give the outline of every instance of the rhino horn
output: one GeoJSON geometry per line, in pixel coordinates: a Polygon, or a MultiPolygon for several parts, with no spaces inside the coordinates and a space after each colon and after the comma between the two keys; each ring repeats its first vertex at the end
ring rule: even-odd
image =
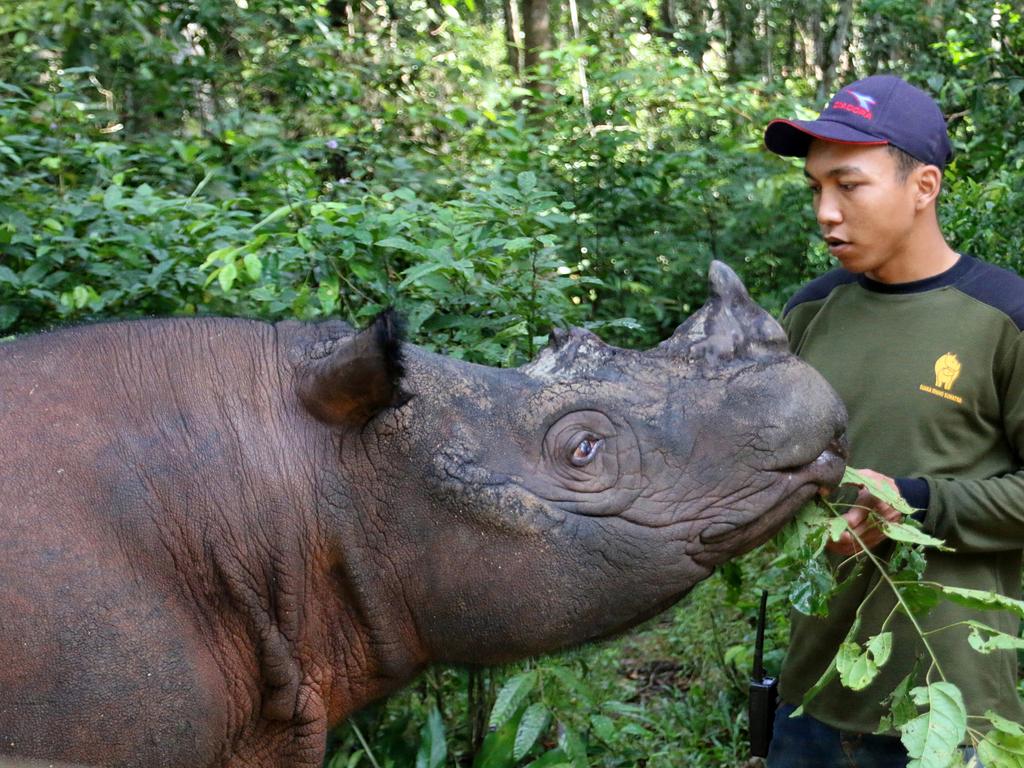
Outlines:
{"type": "Polygon", "coordinates": [[[300,400],[313,416],[324,422],[361,427],[380,411],[400,404],[406,397],[400,388],[404,373],[402,350],[403,327],[399,316],[390,308],[376,317],[372,324],[360,332],[337,342],[326,356],[306,361],[300,366],[297,386],[300,400]]]}
{"type": "Polygon", "coordinates": [[[677,328],[671,337],[660,344],[656,350],[676,355],[684,355],[689,359],[708,358],[715,360],[725,360],[742,355],[775,354],[786,351],[787,347],[785,332],[774,319],[751,299],[743,283],[733,270],[722,262],[716,260],[711,263],[708,276],[709,298],[703,307],[677,328]]]}

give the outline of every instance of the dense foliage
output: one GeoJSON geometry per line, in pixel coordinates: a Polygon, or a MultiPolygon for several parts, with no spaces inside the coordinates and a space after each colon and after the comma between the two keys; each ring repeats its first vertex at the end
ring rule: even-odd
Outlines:
{"type": "MultiPolygon", "coordinates": [[[[312,320],[338,314],[358,324],[392,303],[406,315],[414,342],[484,363],[515,366],[532,356],[552,325],[581,324],[626,345],[653,345],[702,302],[709,260],[725,259],[739,271],[756,299],[775,312],[799,283],[827,268],[798,167],[762,150],[761,131],[770,117],[814,113],[833,84],[880,69],[894,70],[935,92],[946,110],[958,155],[947,176],[941,215],[955,246],[1024,272],[1024,22],[1011,3],[975,1],[819,0],[702,3],[638,0],[580,3],[578,34],[570,22],[572,5],[550,5],[555,37],[532,71],[517,73],[503,35],[502,8],[488,2],[192,0],[23,0],[0,8],[0,336],[100,318],[209,313],[312,320]]],[[[699,588],[681,608],[619,642],[506,671],[436,670],[411,691],[354,719],[334,735],[332,766],[479,765],[725,766],[744,761],[744,677],[749,664],[754,572],[776,574],[764,552],[699,588]]],[[[775,592],[774,648],[782,647],[784,589],[775,592]]]]}

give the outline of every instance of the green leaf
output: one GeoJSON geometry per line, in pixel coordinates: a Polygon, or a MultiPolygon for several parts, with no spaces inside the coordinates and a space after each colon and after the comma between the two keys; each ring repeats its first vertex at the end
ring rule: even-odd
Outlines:
{"type": "Polygon", "coordinates": [[[520,705],[537,684],[538,676],[536,670],[530,670],[513,676],[502,686],[497,695],[489,719],[489,727],[494,728],[499,728],[510,720],[520,705]]]}
{"type": "MultiPolygon", "coordinates": [[[[587,321],[582,326],[593,331],[598,332],[613,328],[622,328],[630,330],[639,331],[644,330],[644,326],[635,319],[631,317],[623,317],[610,320],[601,320],[587,321]]],[[[581,279],[579,282],[589,282],[581,279]]]]}
{"type": "Polygon", "coordinates": [[[867,650],[873,657],[875,664],[880,668],[885,665],[891,655],[892,645],[892,633],[887,631],[870,637],[867,644],[867,650]]]}
{"type": "Polygon", "coordinates": [[[340,294],[340,288],[338,275],[332,274],[325,277],[321,280],[317,290],[317,296],[320,302],[322,311],[325,315],[329,315],[333,313],[337,305],[340,294]]]}
{"type": "MultiPolygon", "coordinates": [[[[573,694],[583,701],[586,706],[592,706],[595,700],[594,692],[582,677],[574,671],[562,665],[546,668],[545,672],[555,677],[567,691],[573,694]]],[[[618,704],[618,702],[609,702],[604,705],[608,707],[618,704]]]]}
{"type": "Polygon", "coordinates": [[[965,622],[972,628],[968,640],[972,648],[981,653],[986,654],[996,650],[1024,650],[1024,638],[1001,632],[975,620],[969,620],[965,622]]]}
{"type": "Polygon", "coordinates": [[[474,768],[512,768],[515,762],[512,754],[517,728],[517,724],[514,719],[509,719],[504,725],[486,735],[480,749],[474,758],[473,764],[474,768]]]}
{"type": "Polygon", "coordinates": [[[888,714],[882,717],[877,733],[881,734],[898,729],[918,715],[917,710],[910,693],[912,687],[918,671],[915,664],[914,669],[909,673],[883,702],[884,709],[888,714]]]}
{"type": "Polygon", "coordinates": [[[436,262],[423,262],[410,268],[404,272],[405,278],[397,285],[397,290],[401,290],[411,285],[416,283],[425,276],[444,268],[444,265],[436,262]]]}
{"type": "Polygon", "coordinates": [[[418,254],[422,252],[422,248],[402,237],[395,236],[390,237],[374,242],[376,246],[401,250],[418,254]]]}
{"type": "Polygon", "coordinates": [[[951,547],[945,546],[944,541],[929,535],[918,528],[905,523],[891,522],[882,520],[882,529],[886,536],[893,540],[913,544],[932,547],[942,551],[953,551],[951,547]]]}
{"type": "Polygon", "coordinates": [[[226,293],[230,292],[234,282],[236,280],[238,273],[236,265],[233,261],[222,267],[218,273],[217,278],[222,290],[226,293]]]}
{"type": "Polygon", "coordinates": [[[537,184],[537,178],[535,173],[529,171],[518,173],[517,180],[517,185],[519,190],[524,194],[528,194],[536,188],[537,184]]]}
{"type": "Polygon", "coordinates": [[[543,703],[537,702],[528,707],[520,720],[516,734],[513,750],[513,756],[516,761],[521,760],[527,755],[550,722],[550,713],[548,709],[543,703]]]}
{"type": "Polygon", "coordinates": [[[985,718],[989,720],[995,728],[1012,735],[1024,737],[1024,725],[1007,719],[993,711],[989,710],[985,714],[985,718]]]}
{"type": "Polygon", "coordinates": [[[1024,768],[1024,735],[1016,734],[998,728],[994,728],[988,732],[978,745],[977,750],[978,756],[985,768],[1024,768]]]}
{"type": "Polygon", "coordinates": [[[823,616],[827,614],[828,608],[828,601],[836,585],[833,572],[821,558],[814,557],[807,561],[794,581],[788,596],[794,608],[805,615],[812,615],[823,616]]]}
{"type": "Polygon", "coordinates": [[[5,330],[11,326],[19,316],[20,311],[18,307],[7,304],[0,305],[0,330],[5,330]]]}
{"type": "Polygon", "coordinates": [[[911,759],[906,768],[947,768],[966,732],[966,712],[960,690],[953,684],[946,682],[937,682],[926,686],[920,686],[911,690],[911,696],[916,706],[925,706],[925,711],[900,727],[901,739],[911,759]]]}
{"type": "Polygon", "coordinates": [[[615,741],[618,731],[614,720],[606,715],[596,714],[590,716],[590,723],[594,734],[607,744],[615,741]]]}
{"type": "MultiPolygon", "coordinates": [[[[813,686],[805,692],[800,704],[789,717],[796,717],[802,714],[805,706],[824,688],[830,683],[837,673],[837,667],[838,653],[813,686]]],[[[860,615],[857,614],[847,633],[844,643],[851,643],[859,630],[861,621],[860,615]]]]}
{"type": "Polygon", "coordinates": [[[217,249],[211,252],[202,263],[199,268],[202,272],[216,261],[221,260],[226,263],[233,261],[237,254],[243,250],[245,246],[229,246],[217,249]]]}
{"type": "Polygon", "coordinates": [[[439,711],[436,705],[430,708],[427,720],[420,732],[420,744],[416,758],[415,768],[440,768],[444,766],[447,755],[447,748],[443,722],[439,711]]]}
{"type": "Polygon", "coordinates": [[[20,284],[20,279],[17,273],[8,267],[0,265],[0,283],[7,283],[17,288],[20,284]]]}
{"type": "Polygon", "coordinates": [[[896,584],[903,599],[910,611],[915,615],[923,615],[936,606],[942,599],[942,595],[938,585],[901,581],[896,584]]]}
{"type": "Polygon", "coordinates": [[[253,232],[278,220],[288,215],[293,209],[292,204],[285,204],[277,208],[258,222],[252,228],[253,232]]]}
{"type": "Polygon", "coordinates": [[[258,281],[262,272],[262,262],[259,256],[253,253],[247,253],[243,258],[243,262],[247,273],[250,279],[254,281],[258,281]]]}
{"type": "Polygon", "coordinates": [[[112,210],[116,208],[123,198],[123,192],[120,186],[114,185],[108,187],[104,195],[103,203],[105,210],[112,210]]]}
{"type": "Polygon", "coordinates": [[[1024,619],[1024,601],[1018,600],[993,592],[941,585],[937,585],[945,597],[953,602],[970,607],[985,610],[1004,610],[1013,612],[1024,619]]]}
{"type": "Polygon", "coordinates": [[[573,768],[572,764],[568,761],[564,752],[560,749],[552,749],[536,760],[528,764],[525,768],[573,768]]]}
{"type": "MultiPolygon", "coordinates": [[[[775,538],[775,543],[783,556],[799,562],[811,561],[822,551],[825,545],[825,536],[833,520],[837,519],[832,512],[815,499],[805,504],[783,528],[775,538]]],[[[844,530],[846,521],[842,521],[844,530]]]]}
{"type": "Polygon", "coordinates": [[[81,285],[76,285],[72,292],[75,308],[84,308],[92,296],[95,296],[95,292],[89,287],[81,285]]]}
{"type": "Polygon", "coordinates": [[[887,486],[883,486],[852,468],[847,467],[841,482],[845,484],[851,484],[865,487],[872,495],[891,506],[904,515],[909,516],[915,512],[897,491],[887,486]]]}
{"type": "Polygon", "coordinates": [[[530,237],[519,237],[506,241],[504,245],[505,250],[511,253],[517,253],[531,248],[534,244],[534,238],[530,237]]]}
{"type": "Polygon", "coordinates": [[[884,632],[869,639],[863,652],[856,642],[844,642],[840,647],[835,660],[837,670],[843,685],[853,690],[861,690],[871,683],[877,675],[879,670],[890,657],[892,645],[892,632],[884,632]]]}
{"type": "Polygon", "coordinates": [[[587,768],[587,763],[586,746],[578,734],[569,726],[560,722],[559,724],[558,745],[565,753],[574,768],[587,768]]]}

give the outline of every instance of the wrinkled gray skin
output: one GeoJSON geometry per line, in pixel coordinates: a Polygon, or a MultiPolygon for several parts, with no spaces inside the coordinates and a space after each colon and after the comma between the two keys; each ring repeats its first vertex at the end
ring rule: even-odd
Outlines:
{"type": "Polygon", "coordinates": [[[327,729],[354,710],[408,682],[430,662],[496,663],[569,646],[624,630],[672,604],[720,563],[766,540],[818,487],[839,481],[844,410],[823,379],[787,352],[781,328],[751,301],[729,268],[715,264],[709,303],[659,347],[644,353],[613,348],[583,330],[561,331],[535,361],[512,371],[471,365],[398,343],[387,315],[359,335],[338,322],[312,326],[215,319],[132,322],[70,329],[0,345],[0,750],[1,754],[88,764],[147,766],[320,766],[327,729]]]}

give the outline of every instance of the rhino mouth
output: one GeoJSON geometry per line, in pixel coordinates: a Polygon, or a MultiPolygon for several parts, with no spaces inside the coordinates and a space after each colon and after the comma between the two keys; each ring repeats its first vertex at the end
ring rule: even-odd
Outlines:
{"type": "Polygon", "coordinates": [[[846,463],[845,439],[834,441],[812,461],[802,466],[773,470],[778,478],[773,484],[778,490],[776,500],[766,510],[751,518],[717,522],[710,525],[700,534],[700,542],[708,547],[727,543],[730,556],[735,556],[750,550],[767,540],[779,530],[799,508],[814,497],[821,488],[835,488],[842,478],[846,463]]]}

